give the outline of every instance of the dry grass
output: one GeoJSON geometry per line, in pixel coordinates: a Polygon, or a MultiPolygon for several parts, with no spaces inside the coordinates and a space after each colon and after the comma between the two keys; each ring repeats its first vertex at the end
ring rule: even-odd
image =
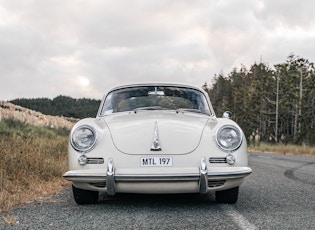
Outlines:
{"type": "Polygon", "coordinates": [[[288,144],[289,145],[279,144],[272,145],[264,143],[260,143],[259,145],[255,146],[251,146],[249,147],[249,151],[258,151],[272,153],[285,154],[290,155],[309,156],[315,157],[315,148],[310,146],[304,145],[300,146],[288,144]]]}
{"type": "Polygon", "coordinates": [[[18,223],[18,218],[15,216],[10,215],[6,215],[2,217],[3,221],[3,225],[6,226],[10,226],[14,225],[18,223]]]}
{"type": "Polygon", "coordinates": [[[62,188],[69,184],[62,178],[62,174],[67,170],[67,136],[61,136],[48,130],[48,133],[43,128],[27,126],[26,125],[21,128],[13,127],[9,127],[1,121],[0,126],[0,150],[1,155],[0,168],[0,211],[3,215],[3,222],[9,225],[15,221],[13,217],[4,215],[15,207],[51,194],[58,193],[62,188]]]}

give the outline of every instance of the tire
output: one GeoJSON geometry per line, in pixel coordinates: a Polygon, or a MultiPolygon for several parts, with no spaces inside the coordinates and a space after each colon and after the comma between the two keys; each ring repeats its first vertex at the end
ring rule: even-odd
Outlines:
{"type": "Polygon", "coordinates": [[[239,187],[235,187],[227,190],[220,191],[216,191],[215,195],[216,199],[216,202],[219,203],[235,204],[236,203],[238,199],[239,187]]]}
{"type": "Polygon", "coordinates": [[[73,196],[76,203],[80,205],[89,204],[93,204],[97,203],[98,199],[99,193],[98,191],[93,191],[80,189],[75,187],[72,185],[73,196]]]}

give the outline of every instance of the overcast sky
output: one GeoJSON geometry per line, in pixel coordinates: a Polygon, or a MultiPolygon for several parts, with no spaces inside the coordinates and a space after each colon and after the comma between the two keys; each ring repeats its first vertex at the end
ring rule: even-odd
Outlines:
{"type": "Polygon", "coordinates": [[[64,95],[76,98],[86,97],[100,99],[106,91],[112,87],[124,84],[144,82],[168,82],[183,83],[201,86],[206,82],[210,84],[215,74],[229,74],[234,67],[238,68],[243,64],[248,67],[256,62],[262,61],[271,65],[283,63],[291,53],[307,59],[311,62],[315,62],[315,0],[155,0],[0,0],[0,100],[9,100],[17,98],[33,98],[44,97],[53,98],[59,95],[64,95]]]}

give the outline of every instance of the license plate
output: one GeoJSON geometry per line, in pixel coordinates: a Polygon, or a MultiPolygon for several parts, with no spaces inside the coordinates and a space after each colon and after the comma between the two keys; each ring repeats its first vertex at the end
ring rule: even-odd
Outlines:
{"type": "Polygon", "coordinates": [[[169,167],[173,166],[173,162],[171,157],[145,157],[140,159],[142,168],[143,167],[169,167]]]}

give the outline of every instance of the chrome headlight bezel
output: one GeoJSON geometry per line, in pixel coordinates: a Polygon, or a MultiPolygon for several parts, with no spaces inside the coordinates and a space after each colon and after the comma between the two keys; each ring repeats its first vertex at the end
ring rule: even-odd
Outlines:
{"type": "Polygon", "coordinates": [[[223,151],[230,152],[236,151],[241,145],[243,141],[243,137],[241,129],[233,125],[224,125],[216,131],[216,142],[219,148],[223,150],[223,151]]]}
{"type": "Polygon", "coordinates": [[[72,130],[70,136],[70,142],[72,147],[77,151],[81,153],[85,153],[90,151],[94,148],[97,141],[98,137],[96,130],[92,127],[88,125],[81,125],[72,130]],[[87,139],[85,140],[82,139],[87,139]]]}

